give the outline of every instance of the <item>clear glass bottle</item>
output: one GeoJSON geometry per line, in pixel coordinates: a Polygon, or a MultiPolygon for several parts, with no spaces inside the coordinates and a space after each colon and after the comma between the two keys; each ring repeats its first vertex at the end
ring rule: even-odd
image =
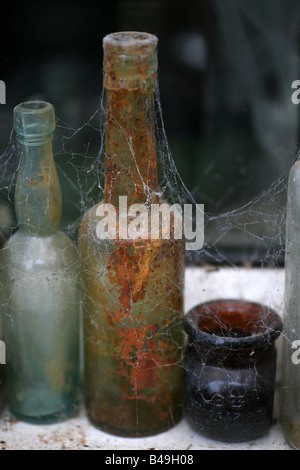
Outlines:
{"type": "Polygon", "coordinates": [[[61,193],[52,151],[52,138],[55,127],[55,119],[53,105],[40,101],[30,101],[19,104],[14,110],[14,127],[20,143],[21,155],[15,190],[15,209],[19,226],[18,230],[8,241],[2,250],[2,277],[1,308],[3,327],[3,334],[6,347],[6,374],[8,398],[11,412],[19,419],[34,423],[46,423],[55,422],[72,416],[78,411],[80,306],[78,285],[79,275],[79,260],[77,248],[67,235],[59,229],[61,213],[61,193]]]}
{"type": "Polygon", "coordinates": [[[286,228],[285,261],[285,293],[284,304],[283,327],[282,370],[281,397],[281,422],[284,434],[289,444],[296,449],[300,449],[300,335],[300,295],[299,291],[300,279],[300,161],[298,158],[290,170],[288,186],[286,228]]]}
{"type": "Polygon", "coordinates": [[[82,261],[82,273],[85,295],[83,304],[84,328],[86,404],[88,414],[93,423],[108,432],[125,436],[144,436],[159,433],[175,425],[181,419],[183,386],[182,353],[184,336],[182,323],[183,309],[184,240],[176,239],[171,234],[170,239],[152,239],[147,231],[146,237],[120,237],[121,226],[117,224],[117,238],[102,239],[97,238],[98,210],[102,203],[111,204],[120,216],[120,196],[127,197],[127,208],[139,203],[148,208],[161,201],[158,189],[154,112],[154,98],[157,85],[156,72],[157,68],[156,37],[148,33],[127,32],[110,34],[104,38],[104,84],[106,96],[105,175],[104,198],[84,215],[79,232],[79,248],[82,261]]]}

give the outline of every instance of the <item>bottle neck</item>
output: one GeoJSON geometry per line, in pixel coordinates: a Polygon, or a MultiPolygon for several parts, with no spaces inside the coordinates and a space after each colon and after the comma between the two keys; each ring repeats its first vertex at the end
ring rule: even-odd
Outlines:
{"type": "Polygon", "coordinates": [[[56,231],[59,225],[61,216],[61,192],[53,157],[51,137],[50,138],[33,143],[23,138],[20,140],[21,150],[21,157],[16,184],[15,199],[16,216],[19,223],[20,229],[33,234],[42,235],[50,234],[56,231]]]}
{"type": "Polygon", "coordinates": [[[104,202],[113,204],[116,208],[119,204],[119,196],[127,196],[128,206],[137,203],[148,204],[157,202],[158,194],[155,130],[154,117],[154,91],[153,80],[149,81],[149,87],[146,80],[141,87],[133,88],[112,87],[106,90],[106,135],[105,152],[106,156],[105,167],[104,202]]]}

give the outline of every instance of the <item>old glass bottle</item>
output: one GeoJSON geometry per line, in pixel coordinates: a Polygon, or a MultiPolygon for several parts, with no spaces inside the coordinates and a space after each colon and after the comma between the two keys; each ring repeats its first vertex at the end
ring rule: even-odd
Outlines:
{"type": "Polygon", "coordinates": [[[85,294],[83,303],[85,358],[85,379],[87,412],[93,423],[108,432],[126,436],[144,436],[158,433],[171,427],[181,419],[183,386],[182,365],[183,326],[182,328],[184,258],[183,241],[173,237],[152,239],[147,231],[144,237],[134,237],[129,234],[130,216],[127,221],[128,237],[121,237],[121,223],[117,224],[116,239],[111,236],[104,240],[97,237],[97,225],[100,219],[99,208],[101,204],[109,204],[116,208],[116,214],[121,216],[120,197],[127,197],[127,208],[140,204],[148,210],[151,205],[159,203],[154,115],[154,95],[156,86],[157,38],[147,33],[127,32],[108,35],[103,39],[106,101],[105,177],[103,200],[87,211],[83,218],[79,233],[79,246],[82,262],[82,273],[85,294]]]}
{"type": "Polygon", "coordinates": [[[290,170],[288,186],[287,211],[286,222],[285,267],[285,292],[283,322],[282,376],[281,393],[281,420],[283,431],[287,440],[292,447],[296,449],[300,449],[300,355],[299,351],[300,345],[300,294],[299,290],[300,280],[300,175],[300,161],[298,158],[290,170]]]}
{"type": "Polygon", "coordinates": [[[1,309],[3,324],[3,332],[6,349],[6,373],[8,398],[11,411],[17,418],[34,423],[44,423],[55,422],[72,416],[78,409],[79,361],[79,317],[80,307],[78,286],[79,268],[79,259],[76,247],[66,234],[59,230],[61,211],[61,193],[52,152],[52,137],[55,126],[54,110],[51,104],[40,101],[30,101],[18,105],[14,110],[14,127],[20,143],[21,155],[15,190],[15,209],[19,226],[18,230],[8,241],[2,250],[2,276],[1,309]]]}

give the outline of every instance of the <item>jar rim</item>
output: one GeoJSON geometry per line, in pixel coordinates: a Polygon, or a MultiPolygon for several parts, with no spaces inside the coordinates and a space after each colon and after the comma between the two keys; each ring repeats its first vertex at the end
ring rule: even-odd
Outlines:
{"type": "Polygon", "coordinates": [[[277,337],[281,334],[283,325],[280,316],[271,308],[259,303],[245,300],[231,299],[219,299],[202,303],[195,306],[189,310],[184,319],[184,327],[186,332],[193,342],[200,343],[217,347],[231,349],[245,349],[270,345],[274,342],[277,337]]]}

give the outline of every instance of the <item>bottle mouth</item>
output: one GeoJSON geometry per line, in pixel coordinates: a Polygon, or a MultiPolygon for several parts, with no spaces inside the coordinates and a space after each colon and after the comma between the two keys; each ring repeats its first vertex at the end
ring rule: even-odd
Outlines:
{"type": "Polygon", "coordinates": [[[29,101],[21,103],[17,106],[23,111],[21,112],[27,112],[31,113],[33,109],[36,112],[43,112],[46,110],[50,110],[52,111],[53,106],[49,103],[44,101],[35,100],[37,101],[29,101]]]}
{"type": "Polygon", "coordinates": [[[141,49],[144,50],[148,47],[152,49],[156,47],[158,40],[156,36],[152,34],[144,32],[128,31],[123,32],[118,32],[109,34],[103,38],[103,44],[104,48],[108,48],[115,49],[115,52],[120,52],[130,54],[141,49]]]}
{"type": "Polygon", "coordinates": [[[104,68],[105,74],[104,81],[104,85],[106,89],[123,88],[132,89],[144,87],[146,88],[155,84],[157,65],[157,57],[156,50],[158,39],[155,35],[148,33],[131,31],[120,32],[112,33],[104,37],[103,41],[104,55],[104,68]]]}
{"type": "Polygon", "coordinates": [[[28,101],[18,104],[14,109],[14,128],[18,136],[19,140],[30,140],[34,141],[42,139],[43,140],[52,138],[52,134],[55,129],[55,114],[53,105],[44,101],[35,100],[33,101],[28,101]]]}

